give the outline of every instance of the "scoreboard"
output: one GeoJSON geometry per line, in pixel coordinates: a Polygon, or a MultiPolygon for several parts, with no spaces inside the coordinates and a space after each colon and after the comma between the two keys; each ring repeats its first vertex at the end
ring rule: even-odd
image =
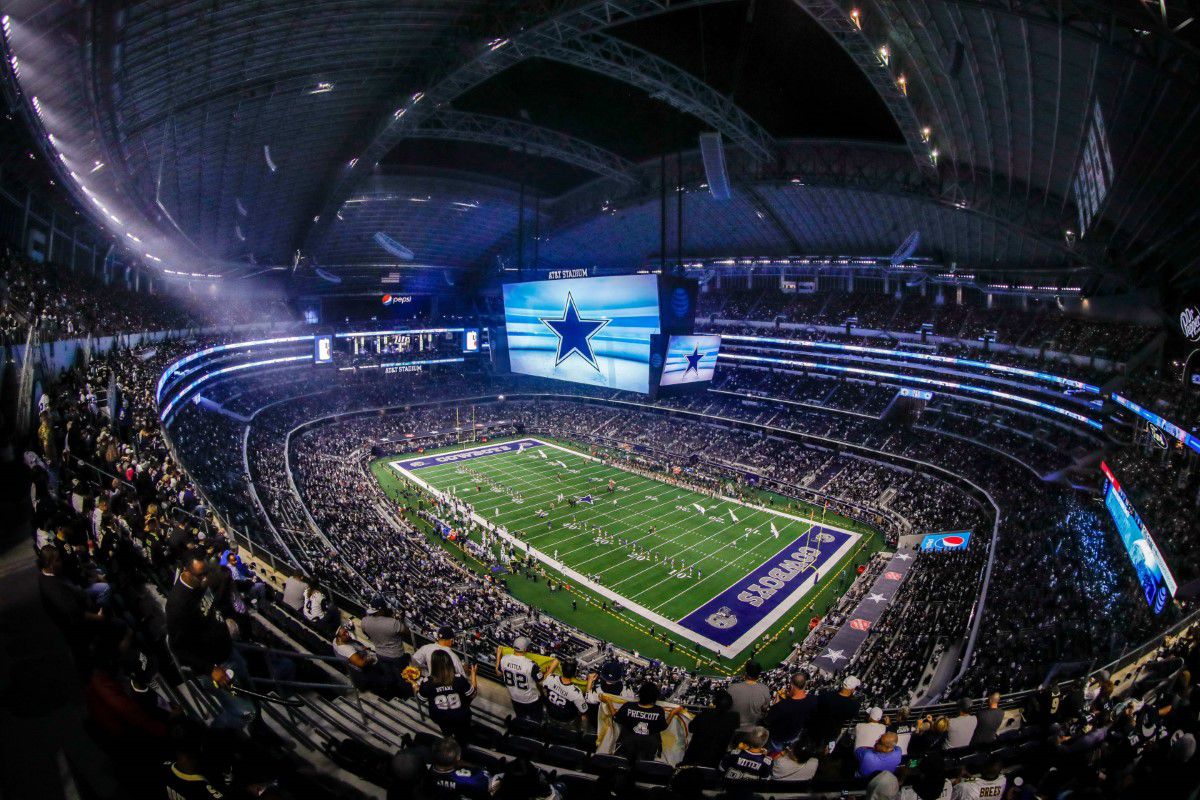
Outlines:
{"type": "Polygon", "coordinates": [[[509,364],[511,372],[621,390],[649,393],[665,359],[663,335],[692,334],[697,287],[694,281],[650,274],[534,281],[503,285],[504,313],[509,364]]]}

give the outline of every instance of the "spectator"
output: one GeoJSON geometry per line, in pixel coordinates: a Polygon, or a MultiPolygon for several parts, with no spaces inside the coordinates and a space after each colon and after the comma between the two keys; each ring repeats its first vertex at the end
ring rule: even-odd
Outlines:
{"type": "Polygon", "coordinates": [[[868,710],[868,721],[856,724],[854,734],[854,746],[856,750],[861,747],[871,747],[887,729],[887,725],[884,719],[882,709],[878,707],[873,707],[868,710]]]}
{"type": "Polygon", "coordinates": [[[503,776],[491,776],[486,770],[464,763],[462,759],[462,747],[454,737],[446,736],[434,743],[427,775],[427,781],[435,796],[458,800],[475,800],[492,796],[499,790],[503,776]]]}
{"type": "Polygon", "coordinates": [[[512,653],[505,654],[503,645],[497,646],[495,667],[507,690],[516,716],[520,718],[540,721],[543,717],[543,707],[539,687],[543,679],[543,673],[541,667],[527,655],[530,645],[528,637],[519,636],[514,640],[512,653]]]}
{"type": "Polygon", "coordinates": [[[932,752],[943,749],[948,736],[949,726],[949,720],[945,717],[939,717],[935,720],[932,716],[928,715],[918,721],[916,732],[911,736],[909,753],[915,757],[922,757],[932,752]]]}
{"type": "Polygon", "coordinates": [[[991,744],[996,741],[1001,726],[1004,718],[1004,712],[999,707],[1001,696],[998,692],[993,692],[988,696],[986,706],[977,715],[977,723],[971,741],[972,746],[991,744]]]}
{"type": "Polygon", "coordinates": [[[467,674],[459,657],[453,650],[454,630],[448,626],[441,626],[437,632],[437,637],[435,641],[424,645],[416,650],[412,657],[412,663],[424,673],[430,672],[431,666],[431,658],[434,653],[440,651],[446,653],[450,659],[456,675],[463,676],[467,674]]]}
{"type": "Polygon", "coordinates": [[[894,773],[902,761],[903,753],[896,745],[896,734],[886,731],[872,747],[860,747],[854,750],[857,766],[856,776],[866,778],[870,778],[877,773],[883,771],[894,773]]]}
{"type": "Polygon", "coordinates": [[[959,701],[959,711],[957,715],[949,720],[949,726],[948,737],[945,745],[947,749],[954,749],[966,747],[970,745],[976,729],[978,721],[971,711],[971,703],[969,699],[964,698],[959,701]]]}
{"type": "Polygon", "coordinates": [[[992,758],[984,767],[979,776],[965,778],[953,787],[953,800],[985,800],[1003,797],[1008,778],[1002,774],[1002,763],[992,758]]]}
{"type": "Polygon", "coordinates": [[[406,652],[404,638],[407,633],[407,628],[384,599],[378,597],[371,602],[367,615],[360,622],[363,634],[370,640],[380,665],[396,674],[400,673],[412,660],[406,652]]]}
{"type": "Polygon", "coordinates": [[[826,690],[818,696],[814,726],[815,732],[820,741],[835,742],[844,727],[858,715],[861,701],[856,692],[862,683],[856,676],[847,676],[838,690],[826,690]]]}
{"type": "Polygon", "coordinates": [[[803,673],[797,672],[792,674],[789,686],[778,695],[776,701],[767,712],[764,724],[771,733],[770,748],[774,753],[784,749],[797,739],[805,729],[817,705],[817,698],[807,694],[807,676],[803,673]]]}
{"type": "Polygon", "coordinates": [[[815,777],[819,764],[820,746],[810,741],[798,738],[791,746],[776,757],[774,762],[771,776],[772,780],[797,781],[808,781],[815,777]]]}
{"type": "Polygon", "coordinates": [[[761,719],[771,700],[771,690],[759,682],[762,672],[762,666],[757,661],[751,661],[746,664],[743,680],[732,684],[727,689],[733,701],[733,709],[738,713],[741,727],[745,728],[753,726],[761,719]]]}
{"type": "Polygon", "coordinates": [[[225,784],[216,782],[204,774],[202,764],[202,746],[203,728],[196,723],[182,727],[173,734],[175,759],[165,765],[163,784],[164,796],[171,799],[198,800],[205,798],[220,800],[226,796],[223,790],[225,784]]]}
{"type": "MultiPolygon", "coordinates": [[[[248,677],[248,666],[234,647],[230,631],[208,586],[210,566],[202,550],[194,548],[185,551],[176,581],[168,595],[165,613],[169,646],[180,663],[201,675],[208,675],[215,690],[214,695],[222,710],[213,727],[242,728],[254,719],[256,712],[253,703],[233,693],[235,685],[248,677]]],[[[201,685],[208,686],[209,681],[201,681],[201,685]]]]}
{"type": "Polygon", "coordinates": [[[63,634],[73,654],[78,668],[86,671],[86,665],[90,663],[89,647],[91,638],[88,622],[101,623],[104,619],[103,609],[89,610],[84,591],[61,575],[62,559],[58,548],[48,543],[39,550],[40,572],[38,582],[42,603],[48,615],[63,634]]]}
{"type": "Polygon", "coordinates": [[[455,672],[454,664],[449,654],[443,650],[434,649],[430,656],[430,672],[419,685],[418,692],[428,703],[430,717],[445,735],[454,737],[460,745],[467,746],[470,742],[471,710],[470,705],[477,692],[477,668],[472,664],[469,680],[455,672]]]}
{"type": "Polygon", "coordinates": [[[716,767],[730,746],[734,735],[740,724],[740,716],[732,710],[733,700],[727,691],[720,690],[715,694],[713,707],[700,712],[689,724],[689,742],[681,763],[689,765],[716,767]]]}
{"type": "Polygon", "coordinates": [[[609,698],[605,697],[604,702],[619,729],[617,753],[634,760],[655,760],[662,751],[661,734],[681,711],[681,707],[676,707],[667,712],[658,704],[659,690],[656,684],[646,682],[640,687],[637,701],[625,702],[618,710],[609,698]]]}
{"type": "Polygon", "coordinates": [[[755,726],[739,735],[741,740],[735,749],[728,753],[721,763],[725,778],[729,780],[761,780],[769,778],[772,772],[773,759],[766,747],[769,736],[767,729],[760,726],[755,726]]]}
{"type": "Polygon", "coordinates": [[[901,800],[950,800],[952,792],[952,783],[946,776],[944,757],[941,752],[936,752],[921,760],[918,770],[915,774],[910,772],[906,784],[901,791],[901,800]]]}
{"type": "Polygon", "coordinates": [[[572,658],[562,661],[560,674],[547,676],[542,684],[545,691],[546,712],[552,725],[576,732],[582,731],[587,709],[585,694],[591,691],[596,675],[592,674],[588,676],[586,689],[581,691],[574,681],[577,671],[577,664],[572,658]]]}
{"type": "Polygon", "coordinates": [[[386,698],[394,697],[400,684],[399,673],[394,672],[383,665],[375,653],[354,636],[352,626],[348,623],[339,627],[334,636],[333,647],[334,653],[344,659],[348,665],[352,683],[359,689],[372,691],[386,698]]]}
{"type": "Polygon", "coordinates": [[[302,608],[304,616],[311,624],[319,630],[327,632],[331,629],[336,630],[336,626],[340,624],[336,607],[332,606],[323,592],[317,587],[315,583],[309,582],[305,588],[302,608]]]}
{"type": "Polygon", "coordinates": [[[868,783],[864,800],[894,800],[900,796],[900,789],[898,780],[892,772],[883,771],[877,773],[868,783]]]}

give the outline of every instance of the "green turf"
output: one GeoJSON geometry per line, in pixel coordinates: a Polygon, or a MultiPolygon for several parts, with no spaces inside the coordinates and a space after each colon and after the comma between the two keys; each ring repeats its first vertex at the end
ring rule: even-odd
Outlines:
{"type": "MultiPolygon", "coordinates": [[[[533,546],[596,578],[603,586],[670,619],[678,620],[736,581],[807,529],[809,524],[757,508],[729,502],[552,448],[538,447],[522,453],[505,453],[417,470],[417,476],[441,491],[451,490],[474,506],[476,512],[529,542],[533,546]],[[597,525],[608,537],[637,541],[636,552],[658,553],[659,560],[630,558],[633,546],[595,542],[597,525]],[[590,494],[597,499],[594,505],[553,504],[560,493],[567,497],[590,494]],[[691,567],[691,578],[672,577],[672,570],[691,567]],[[610,478],[622,489],[610,494],[607,489],[610,478]],[[780,531],[779,539],[771,535],[770,522],[780,531]],[[693,508],[692,502],[706,507],[704,515],[693,508]]],[[[546,580],[510,574],[508,588],[516,597],[593,634],[667,662],[693,667],[699,662],[717,672],[730,672],[745,656],[725,660],[691,643],[658,630],[651,638],[648,623],[632,612],[602,612],[599,598],[581,586],[572,586],[570,592],[547,590],[546,580]]],[[[850,582],[848,572],[881,547],[877,536],[862,524],[829,514],[823,522],[865,533],[849,554],[756,645],[759,659],[771,664],[786,655],[794,638],[785,635],[790,624],[797,627],[796,639],[802,638],[808,617],[822,613],[850,582]]],[[[375,460],[371,468],[385,490],[398,502],[415,503],[420,495],[389,465],[398,455],[375,460]]],[[[820,511],[768,493],[753,492],[748,501],[772,505],[789,514],[822,519],[820,511]]],[[[468,563],[472,560],[457,547],[431,534],[431,538],[468,563]]],[[[572,449],[587,453],[587,448],[567,443],[572,449]]]]}

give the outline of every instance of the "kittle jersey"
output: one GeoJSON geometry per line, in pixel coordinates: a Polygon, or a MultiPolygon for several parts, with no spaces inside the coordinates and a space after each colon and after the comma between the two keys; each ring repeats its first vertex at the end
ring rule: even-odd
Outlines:
{"type": "Polygon", "coordinates": [[[585,712],[587,708],[586,700],[581,690],[573,684],[563,684],[560,678],[555,677],[545,683],[545,687],[547,692],[546,699],[551,717],[560,721],[567,722],[577,718],[585,712]]]}
{"type": "Polygon", "coordinates": [[[511,698],[514,702],[525,703],[530,703],[538,701],[540,697],[538,686],[542,678],[542,671],[535,662],[527,657],[513,654],[507,654],[502,657],[500,663],[500,671],[511,698]]]}

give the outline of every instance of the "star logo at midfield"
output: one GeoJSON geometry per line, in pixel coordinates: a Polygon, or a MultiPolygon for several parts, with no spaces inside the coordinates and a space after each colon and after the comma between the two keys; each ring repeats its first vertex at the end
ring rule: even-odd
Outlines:
{"type": "Polygon", "coordinates": [[[900,553],[894,556],[896,559],[902,561],[908,561],[913,557],[907,553],[900,553]]]}
{"type": "Polygon", "coordinates": [[[871,593],[866,599],[872,602],[884,602],[887,600],[886,596],[880,593],[871,593]]]}
{"type": "Polygon", "coordinates": [[[541,322],[549,328],[559,339],[555,363],[556,367],[573,354],[577,354],[599,372],[591,342],[592,337],[612,321],[606,318],[588,319],[581,318],[571,293],[569,291],[561,318],[540,318],[541,322]]]}
{"type": "Polygon", "coordinates": [[[688,372],[693,371],[698,372],[698,367],[701,360],[706,354],[700,354],[698,351],[698,346],[696,346],[691,355],[685,355],[688,365],[684,373],[685,377],[688,372]]]}

